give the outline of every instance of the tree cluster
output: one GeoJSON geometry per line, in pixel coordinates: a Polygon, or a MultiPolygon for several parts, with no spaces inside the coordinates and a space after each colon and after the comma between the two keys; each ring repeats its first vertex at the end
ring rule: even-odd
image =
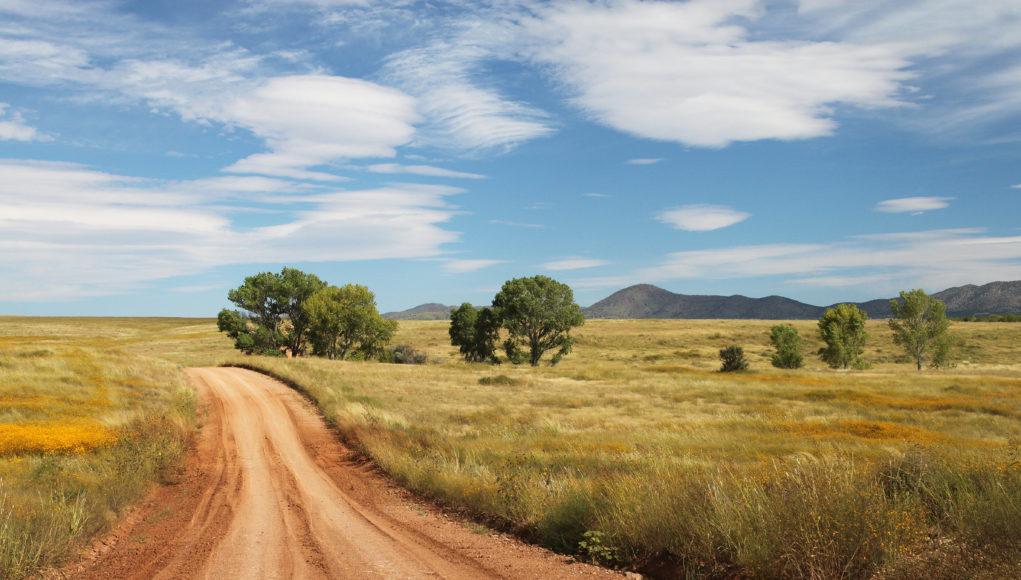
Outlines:
{"type": "Polygon", "coordinates": [[[490,308],[477,309],[467,302],[452,311],[449,333],[452,345],[457,346],[467,362],[498,362],[497,345],[503,330],[506,336],[502,346],[507,359],[516,364],[525,362],[537,367],[545,352],[554,351],[550,361],[553,366],[570,352],[575,340],[570,335],[571,328],[584,324],[584,317],[579,306],[574,302],[573,292],[569,286],[545,276],[538,276],[508,280],[495,297],[490,308]]]}
{"type": "Polygon", "coordinates": [[[344,359],[356,355],[361,358],[374,358],[382,353],[396,331],[397,321],[384,319],[377,311],[373,293],[363,286],[351,284],[341,287],[331,286],[314,275],[286,267],[279,273],[266,272],[247,277],[242,285],[228,292],[228,300],[237,306],[236,311],[225,308],[218,314],[218,328],[235,341],[235,347],[245,353],[279,356],[286,350],[296,356],[305,355],[311,345],[311,354],[333,359],[344,359]]]}
{"type": "MultiPolygon", "coordinates": [[[[900,299],[891,300],[892,317],[888,322],[896,344],[902,347],[919,371],[926,362],[933,368],[953,366],[952,355],[953,339],[949,332],[950,321],[946,318],[944,303],[920,290],[900,291],[900,299]]],[[[841,304],[826,310],[818,322],[819,337],[826,344],[816,353],[832,368],[864,368],[869,365],[864,359],[864,349],[868,336],[866,329],[867,314],[853,304],[841,304]]],[[[802,341],[796,328],[788,325],[778,325],[771,328],[770,341],[775,350],[771,360],[774,367],[794,369],[803,366],[802,341]]],[[[737,370],[732,360],[735,353],[728,349],[729,360],[721,350],[720,355],[724,362],[724,370],[737,370]]]]}

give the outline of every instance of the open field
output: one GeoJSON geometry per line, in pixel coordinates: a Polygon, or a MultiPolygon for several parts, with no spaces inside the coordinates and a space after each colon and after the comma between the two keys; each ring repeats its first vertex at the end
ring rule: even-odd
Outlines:
{"type": "MultiPolygon", "coordinates": [[[[186,440],[194,424],[194,394],[186,386],[176,363],[140,354],[151,347],[150,340],[169,331],[188,332],[182,321],[94,319],[53,319],[1,317],[0,322],[0,578],[16,578],[58,561],[90,535],[106,528],[115,519],[117,511],[140,497],[155,477],[168,478],[185,449],[186,440]]],[[[161,344],[166,353],[176,355],[179,344],[172,337],[161,344]]],[[[209,321],[201,321],[208,336],[209,321]]]]}
{"type": "MultiPolygon", "coordinates": [[[[955,323],[965,361],[950,371],[916,373],[897,353],[884,322],[870,322],[869,371],[833,372],[807,354],[807,369],[783,372],[769,366],[768,321],[594,320],[581,327],[575,351],[556,367],[465,365],[448,344],[445,322],[402,322],[396,339],[429,353],[429,365],[407,365],[245,357],[236,353],[210,320],[0,318],[0,425],[84,424],[118,441],[61,454],[14,454],[0,460],[0,532],[4,533],[6,575],[60,557],[48,538],[33,539],[21,546],[48,546],[37,554],[6,547],[25,530],[72,529],[70,544],[103,525],[138,492],[112,485],[130,459],[146,464],[151,474],[168,463],[157,454],[181,444],[127,445],[155,436],[144,417],[164,417],[184,427],[192,399],[182,394],[179,366],[245,362],[302,386],[345,437],[404,485],[494,525],[514,530],[556,549],[613,565],[633,565],[661,575],[796,577],[1012,576],[1021,568],[1021,456],[1021,324],[955,323]],[[752,366],[748,373],[720,375],[717,350],[731,343],[744,347],[752,366]]],[[[810,353],[816,349],[814,321],[795,321],[810,353]]]]}
{"type": "MultiPolygon", "coordinates": [[[[1021,330],[1006,324],[955,325],[966,361],[951,371],[918,373],[897,354],[884,322],[872,322],[868,371],[837,372],[807,355],[808,369],[782,372],[769,366],[768,321],[596,321],[582,327],[576,351],[555,368],[464,365],[447,344],[443,322],[404,322],[397,339],[429,352],[432,365],[406,366],[300,360],[250,359],[246,361],[304,387],[346,435],[401,483],[495,524],[512,528],[551,547],[610,563],[635,563],[648,571],[716,576],[851,577],[957,574],[1002,577],[1021,569],[1021,466],[1018,453],[1021,427],[1021,330]],[[717,374],[719,349],[733,342],[744,347],[753,366],[749,373],[717,374]]],[[[797,322],[809,353],[815,349],[814,322],[797,322]]]]}

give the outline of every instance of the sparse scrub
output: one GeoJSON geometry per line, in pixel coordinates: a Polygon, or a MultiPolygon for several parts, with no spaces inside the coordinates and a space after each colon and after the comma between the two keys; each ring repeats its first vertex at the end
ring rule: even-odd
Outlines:
{"type": "Polygon", "coordinates": [[[428,359],[428,355],[424,352],[417,350],[412,346],[407,344],[400,344],[386,350],[385,358],[381,358],[382,362],[391,362],[395,364],[425,364],[428,359]]]}

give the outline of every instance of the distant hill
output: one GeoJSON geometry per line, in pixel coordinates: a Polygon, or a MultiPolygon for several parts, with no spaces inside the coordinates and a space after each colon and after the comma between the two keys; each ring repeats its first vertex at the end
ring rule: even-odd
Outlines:
{"type": "Polygon", "coordinates": [[[621,290],[583,310],[586,317],[593,318],[770,318],[783,319],[818,318],[824,309],[779,296],[755,299],[742,296],[686,295],[673,293],[653,285],[641,284],[621,290]]]}
{"type": "MultiPolygon", "coordinates": [[[[811,305],[780,296],[770,296],[763,298],[751,298],[739,295],[727,296],[677,294],[649,284],[640,284],[619,291],[583,310],[587,318],[619,318],[768,319],[813,319],[821,317],[827,307],[811,305]]],[[[1021,312],[1021,281],[1009,282],[996,282],[980,286],[971,285],[948,289],[932,295],[946,303],[948,315],[955,316],[989,313],[1021,312]]],[[[891,314],[889,297],[855,304],[873,318],[888,318],[891,314]]]]}
{"type": "Polygon", "coordinates": [[[382,317],[397,320],[444,320],[449,319],[451,309],[457,307],[448,306],[438,303],[426,303],[404,311],[383,313],[382,317]]]}
{"type": "MultiPolygon", "coordinates": [[[[739,295],[729,296],[677,294],[650,284],[640,284],[620,290],[582,310],[587,318],[671,319],[676,318],[709,319],[816,319],[821,317],[827,306],[816,306],[779,296],[752,298],[739,295]]],[[[945,302],[949,316],[965,316],[971,314],[984,314],[1021,313],[1021,281],[987,283],[981,286],[969,285],[951,288],[932,295],[945,302]]],[[[429,302],[404,311],[383,313],[383,317],[400,320],[447,320],[451,309],[457,307],[429,302]]],[[[855,304],[874,319],[891,317],[889,297],[855,304]]]]}
{"type": "Polygon", "coordinates": [[[937,293],[933,296],[945,302],[948,314],[952,316],[965,316],[971,314],[984,314],[1021,313],[1021,281],[991,282],[982,286],[968,285],[952,288],[937,293]]]}

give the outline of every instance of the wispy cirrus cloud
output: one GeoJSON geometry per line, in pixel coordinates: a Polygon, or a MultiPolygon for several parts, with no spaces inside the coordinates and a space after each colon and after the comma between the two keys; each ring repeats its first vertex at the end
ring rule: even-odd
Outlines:
{"type": "Polygon", "coordinates": [[[941,209],[948,207],[950,202],[955,198],[952,197],[908,197],[881,201],[876,206],[876,211],[891,213],[905,213],[920,214],[926,211],[941,209]]]}
{"type": "Polygon", "coordinates": [[[661,158],[637,158],[633,159],[630,159],[624,162],[629,165],[651,165],[659,163],[664,160],[661,158]]]}
{"type": "MultiPolygon", "coordinates": [[[[0,79],[25,85],[74,87],[77,100],[149,106],[153,113],[172,113],[187,122],[247,131],[264,143],[267,150],[242,158],[224,169],[229,172],[329,181],[339,178],[322,167],[354,159],[394,157],[397,148],[411,142],[421,118],[416,99],[399,90],[366,80],[322,73],[314,67],[290,66],[287,74],[269,63],[275,56],[253,53],[230,42],[206,39],[130,16],[106,3],[76,3],[47,0],[31,11],[17,3],[0,7],[0,13],[12,17],[20,26],[0,28],[0,79]],[[309,68],[308,74],[294,74],[294,69],[309,68]]],[[[22,127],[17,135],[28,135],[22,127]]]]}
{"type": "Polygon", "coordinates": [[[371,172],[387,174],[412,174],[425,176],[468,179],[485,179],[486,175],[465,172],[461,172],[427,165],[407,165],[392,163],[385,164],[375,164],[367,166],[366,169],[371,172]]]}
{"type": "Polygon", "coordinates": [[[556,271],[573,270],[584,269],[608,265],[610,262],[605,260],[579,257],[572,257],[544,263],[541,267],[547,270],[556,271]]]}
{"type": "Polygon", "coordinates": [[[444,271],[452,273],[465,273],[472,272],[495,265],[506,262],[506,260],[482,259],[454,259],[444,261],[441,267],[444,271]]]}
{"type": "Polygon", "coordinates": [[[495,88],[484,86],[485,76],[476,72],[482,62],[494,55],[488,47],[474,43],[470,36],[462,35],[453,40],[439,40],[426,47],[410,49],[390,56],[384,69],[383,77],[419,99],[419,109],[426,119],[418,139],[424,144],[464,150],[507,149],[526,141],[549,135],[554,131],[547,114],[536,107],[507,98],[495,88]]]}
{"type": "Polygon", "coordinates": [[[657,214],[656,219],[678,229],[690,231],[709,231],[731,226],[748,218],[752,214],[723,206],[707,205],[689,205],[667,210],[657,214]]]}

